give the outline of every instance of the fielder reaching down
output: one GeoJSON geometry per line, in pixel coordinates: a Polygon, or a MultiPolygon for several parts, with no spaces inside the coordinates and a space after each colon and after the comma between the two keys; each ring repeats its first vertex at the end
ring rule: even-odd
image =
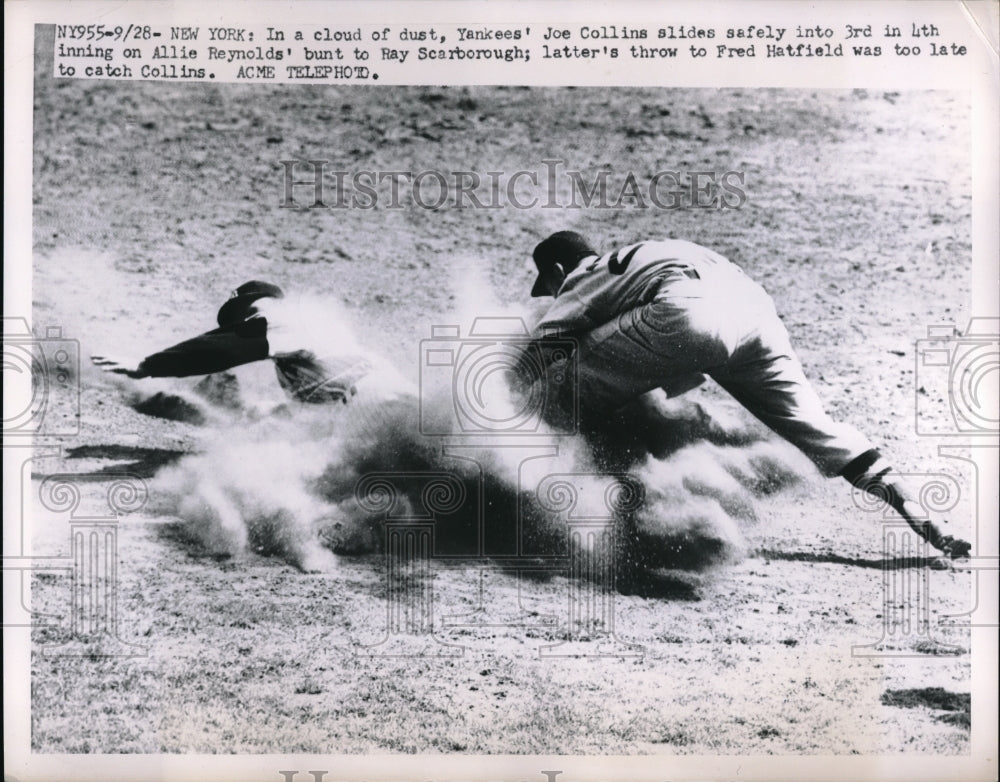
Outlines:
{"type": "Polygon", "coordinates": [[[763,423],[801,450],[826,477],[840,476],[871,494],[884,499],[929,543],[953,558],[969,555],[970,544],[944,533],[924,515],[913,494],[868,439],[853,427],[830,418],[804,373],[770,296],[736,265],[709,249],[690,242],[675,240],[639,242],[600,256],[579,233],[564,231],[549,236],[532,253],[539,274],[530,295],[556,298],[535,329],[539,343],[548,335],[572,336],[578,340],[577,393],[583,421],[614,409],[657,387],[674,397],[712,378],[763,423]]]}

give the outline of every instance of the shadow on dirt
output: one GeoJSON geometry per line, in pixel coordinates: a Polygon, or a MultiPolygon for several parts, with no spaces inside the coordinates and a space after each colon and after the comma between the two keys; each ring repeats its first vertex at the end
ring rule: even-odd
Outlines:
{"type": "Polygon", "coordinates": [[[933,566],[939,561],[939,557],[897,557],[889,559],[867,559],[846,557],[832,553],[798,552],[786,552],[762,549],[757,551],[756,555],[767,560],[810,562],[817,563],[838,564],[871,569],[901,570],[911,568],[920,568],[933,566]]]}
{"type": "Polygon", "coordinates": [[[695,585],[684,579],[672,574],[648,570],[622,575],[616,580],[616,591],[622,595],[669,601],[684,601],[695,602],[700,601],[701,597],[695,585]]]}
{"type": "Polygon", "coordinates": [[[137,397],[129,402],[129,406],[141,414],[162,419],[193,424],[200,426],[205,424],[207,420],[205,414],[196,406],[181,396],[164,392],[157,392],[147,397],[137,397]]]}
{"type": "MultiPolygon", "coordinates": [[[[668,601],[696,602],[702,600],[695,583],[681,575],[655,570],[631,569],[623,573],[619,571],[614,581],[614,591],[621,595],[668,601]]],[[[192,559],[209,561],[238,568],[239,558],[207,551],[201,542],[182,521],[157,524],[155,529],[158,539],[179,549],[192,559]]],[[[544,584],[548,584],[560,577],[566,578],[565,567],[540,567],[537,561],[528,558],[523,562],[498,561],[484,565],[488,570],[514,580],[544,584]]],[[[341,555],[343,559],[355,565],[365,566],[381,576],[371,581],[366,580],[356,586],[381,599],[387,598],[386,559],[384,554],[341,555]]],[[[439,559],[434,564],[435,570],[468,575],[470,589],[476,589],[476,580],[484,567],[482,562],[439,559]]],[[[418,583],[423,577],[413,574],[396,572],[397,588],[404,582],[418,583]]],[[[266,551],[256,551],[262,558],[259,563],[269,563],[276,567],[287,567],[286,563],[269,556],[266,551]]]]}
{"type": "Polygon", "coordinates": [[[99,481],[113,475],[125,473],[143,478],[152,478],[160,469],[175,462],[187,453],[183,451],[157,448],[149,448],[110,444],[80,446],[67,449],[67,459],[99,459],[110,460],[115,462],[94,471],[79,474],[76,479],[84,481],[99,481]]]}
{"type": "MultiPolygon", "coordinates": [[[[619,564],[614,580],[614,589],[617,593],[627,596],[634,596],[652,599],[690,601],[700,601],[701,597],[695,585],[680,575],[639,567],[624,567],[619,564]]],[[[541,568],[532,568],[529,563],[511,563],[497,562],[494,566],[497,572],[529,582],[548,583],[554,579],[554,571],[541,568]]]]}
{"type": "MultiPolygon", "coordinates": [[[[534,557],[553,559],[553,569],[603,580],[612,561],[618,593],[664,600],[699,601],[697,589],[678,572],[701,572],[743,553],[737,522],[754,520],[753,497],[773,493],[799,478],[795,470],[765,453],[731,459],[731,452],[704,450],[681,455],[686,447],[705,444],[736,449],[762,442],[762,430],[719,409],[714,414],[699,403],[650,393],[589,428],[580,444],[586,450],[578,471],[553,472],[554,495],[535,488],[528,490],[492,462],[446,452],[437,439],[425,437],[415,426],[417,416],[412,399],[379,410],[381,414],[336,441],[337,448],[317,477],[306,480],[305,491],[321,502],[314,504],[288,499],[264,477],[251,473],[213,483],[211,460],[194,460],[163,513],[183,517],[186,523],[162,531],[194,557],[201,557],[199,543],[210,551],[245,549],[248,553],[280,558],[304,571],[329,568],[318,563],[314,540],[337,555],[354,557],[384,552],[391,541],[420,540],[430,560],[487,561],[501,571],[512,558],[528,564],[515,566],[520,579],[534,557]],[[405,530],[402,518],[421,521],[405,530]]],[[[75,448],[72,458],[139,458],[126,467],[146,478],[183,455],[178,452],[109,446],[75,448]]],[[[214,402],[237,404],[235,387],[218,379],[214,402]]],[[[222,476],[234,460],[226,453],[222,476]]]]}
{"type": "Polygon", "coordinates": [[[180,549],[193,560],[207,560],[219,563],[225,563],[236,560],[229,554],[218,553],[207,550],[201,542],[193,535],[184,522],[180,521],[173,521],[156,524],[154,528],[157,538],[180,549]]]}

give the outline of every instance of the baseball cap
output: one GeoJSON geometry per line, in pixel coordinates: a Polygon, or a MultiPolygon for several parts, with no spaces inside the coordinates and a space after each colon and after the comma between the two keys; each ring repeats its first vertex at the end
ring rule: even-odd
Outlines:
{"type": "Polygon", "coordinates": [[[223,304],[218,313],[217,320],[220,327],[231,326],[244,320],[249,316],[253,302],[263,298],[283,298],[284,294],[281,288],[271,283],[254,280],[240,285],[231,295],[230,299],[223,304]]]}
{"type": "Polygon", "coordinates": [[[541,277],[557,264],[561,264],[567,272],[575,268],[582,259],[597,254],[585,237],[578,233],[571,231],[560,231],[551,235],[536,246],[533,252],[533,259],[539,273],[531,291],[531,297],[538,297],[548,294],[541,277]]]}

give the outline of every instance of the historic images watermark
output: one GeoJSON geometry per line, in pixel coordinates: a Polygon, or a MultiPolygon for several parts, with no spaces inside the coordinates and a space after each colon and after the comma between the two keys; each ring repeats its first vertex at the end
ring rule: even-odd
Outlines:
{"type": "Polygon", "coordinates": [[[543,159],[536,167],[513,170],[346,170],[325,159],[281,160],[280,208],[305,210],[322,209],[464,209],[588,209],[619,210],[740,209],[748,200],[745,171],[663,169],[648,174],[605,168],[578,170],[562,159],[543,159]]]}

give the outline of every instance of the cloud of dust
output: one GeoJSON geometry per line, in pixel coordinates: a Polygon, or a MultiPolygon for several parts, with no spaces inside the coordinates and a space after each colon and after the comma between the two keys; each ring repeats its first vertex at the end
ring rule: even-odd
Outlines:
{"type": "MultiPolygon", "coordinates": [[[[279,413],[250,419],[208,418],[204,452],[180,460],[157,475],[151,495],[161,512],[179,517],[190,535],[209,552],[237,556],[250,551],[280,557],[306,571],[335,568],[336,554],[374,553],[383,549],[386,517],[402,522],[434,519],[435,551],[456,555],[550,555],[565,552],[569,521],[604,519],[617,525],[619,567],[700,569],[741,556],[746,546],[741,528],[756,521],[756,498],[795,482],[807,469],[795,450],[766,436],[763,429],[725,405],[705,398],[697,402],[649,394],[609,417],[605,428],[587,435],[559,435],[541,423],[533,438],[503,437],[494,432],[471,432],[456,425],[455,366],[422,372],[419,394],[409,380],[383,366],[358,384],[358,395],[345,405],[283,405],[279,413]],[[609,497],[624,490],[635,501],[609,505],[609,497]]],[[[527,314],[495,306],[486,292],[490,288],[472,275],[460,282],[460,308],[435,322],[460,326],[465,340],[469,323],[486,313],[516,319],[527,314]]],[[[312,300],[322,310],[327,354],[361,350],[376,355],[358,341],[337,305],[312,300]]],[[[478,403],[488,407],[495,421],[519,409],[520,400],[509,392],[498,371],[479,387],[478,403]]]]}

